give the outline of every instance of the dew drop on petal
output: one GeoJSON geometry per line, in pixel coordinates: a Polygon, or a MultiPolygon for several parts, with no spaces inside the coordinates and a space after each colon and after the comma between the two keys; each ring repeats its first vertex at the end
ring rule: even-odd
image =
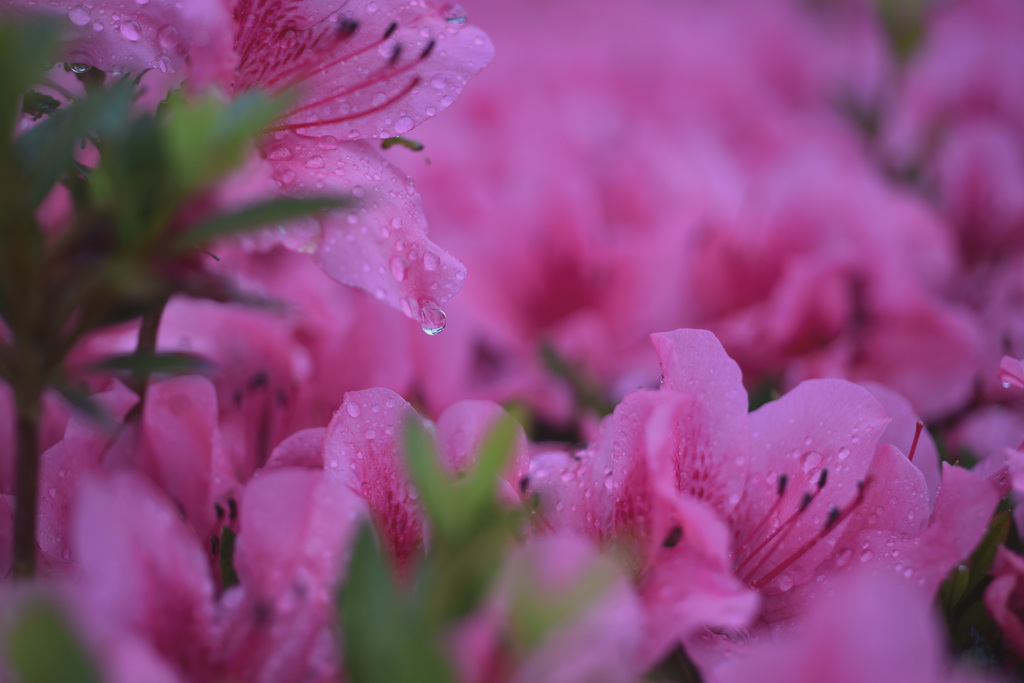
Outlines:
{"type": "Polygon", "coordinates": [[[406,275],[407,267],[405,260],[398,256],[394,256],[390,259],[389,264],[390,270],[392,275],[396,281],[401,282],[405,279],[406,275]]]}
{"type": "Polygon", "coordinates": [[[870,549],[866,549],[861,553],[860,558],[861,562],[866,562],[870,561],[873,557],[873,553],[870,549]]]}
{"type": "Polygon", "coordinates": [[[438,255],[431,251],[425,251],[422,258],[424,269],[428,271],[435,271],[440,264],[440,259],[438,255]]]}
{"type": "Polygon", "coordinates": [[[777,582],[778,588],[784,592],[789,590],[793,587],[794,583],[792,577],[784,573],[778,577],[777,582]]]}
{"type": "Polygon", "coordinates": [[[121,23],[119,27],[120,32],[125,39],[132,42],[139,41],[141,28],[137,22],[129,20],[121,23]]]}
{"type": "Polygon", "coordinates": [[[836,565],[840,567],[844,566],[849,563],[852,557],[853,551],[849,548],[844,548],[837,553],[835,560],[836,565]]]}
{"type": "Polygon", "coordinates": [[[407,116],[402,116],[395,122],[394,127],[396,134],[401,135],[411,130],[414,124],[413,119],[407,116]]]}
{"type": "Polygon", "coordinates": [[[71,22],[78,26],[85,26],[92,20],[88,9],[82,5],[78,5],[70,10],[68,15],[71,22]]]}
{"type": "Polygon", "coordinates": [[[359,417],[361,411],[359,405],[353,402],[349,402],[347,405],[347,411],[350,416],[354,418],[359,417]]]}
{"type": "Polygon", "coordinates": [[[848,447],[844,447],[839,449],[837,456],[839,460],[844,460],[850,456],[851,451],[848,447]]]}
{"type": "Polygon", "coordinates": [[[809,472],[819,467],[823,461],[823,457],[820,453],[813,451],[809,451],[803,455],[801,462],[801,466],[804,472],[809,472]]]}
{"type": "Polygon", "coordinates": [[[161,47],[167,50],[173,49],[179,45],[180,39],[178,28],[170,24],[162,26],[157,33],[158,41],[161,47]]]}

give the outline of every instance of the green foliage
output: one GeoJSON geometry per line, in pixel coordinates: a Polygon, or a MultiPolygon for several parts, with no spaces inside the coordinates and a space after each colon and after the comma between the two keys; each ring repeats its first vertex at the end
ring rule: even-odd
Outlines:
{"type": "Polygon", "coordinates": [[[7,661],[21,683],[99,683],[101,679],[97,665],[89,655],[61,610],[49,602],[37,600],[19,611],[13,623],[4,634],[4,646],[7,661]]]}
{"type": "Polygon", "coordinates": [[[354,549],[346,584],[338,598],[349,677],[354,683],[406,680],[450,681],[455,680],[443,656],[439,638],[445,629],[480,605],[491,588],[522,518],[522,510],[510,510],[497,499],[497,480],[511,456],[517,429],[517,422],[509,416],[498,423],[486,439],[472,468],[461,476],[453,478],[441,468],[430,436],[418,421],[409,422],[406,429],[406,459],[431,528],[431,550],[419,562],[409,586],[397,586],[369,527],[363,527],[354,549]]]}
{"type": "Polygon", "coordinates": [[[146,373],[174,375],[191,374],[201,374],[212,370],[210,362],[203,358],[192,354],[181,352],[171,352],[169,353],[136,353],[124,355],[113,356],[91,365],[94,369],[101,371],[116,371],[132,373],[144,372],[146,373]]]}
{"type": "Polygon", "coordinates": [[[175,249],[183,250],[194,248],[218,239],[255,228],[284,222],[312,214],[342,207],[351,203],[344,198],[282,198],[247,207],[236,212],[218,216],[203,222],[178,236],[174,244],[175,249]]]}
{"type": "Polygon", "coordinates": [[[345,664],[349,680],[355,683],[390,683],[398,681],[421,681],[425,683],[448,683],[456,680],[441,651],[436,632],[408,596],[396,586],[388,566],[369,526],[364,524],[357,536],[345,586],[339,594],[339,605],[344,634],[345,664]]]}
{"type": "Polygon", "coordinates": [[[998,548],[1006,543],[1012,527],[1011,511],[1002,511],[993,516],[988,530],[968,561],[955,568],[941,585],[938,597],[954,649],[959,653],[983,650],[992,653],[1001,652],[1001,632],[988,613],[983,601],[984,592],[991,580],[990,573],[998,548]]]}

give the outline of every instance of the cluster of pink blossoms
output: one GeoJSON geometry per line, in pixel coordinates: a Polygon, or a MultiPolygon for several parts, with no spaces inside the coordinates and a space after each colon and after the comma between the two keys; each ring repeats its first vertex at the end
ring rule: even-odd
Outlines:
{"type": "MultiPolygon", "coordinates": [[[[5,2],[14,17],[46,13],[61,22],[67,64],[114,73],[141,73],[147,107],[175,89],[236,97],[255,88],[295,98],[240,171],[210,193],[209,202],[232,208],[269,196],[351,195],[356,206],[220,243],[211,270],[229,275],[248,293],[286,303],[284,311],[172,298],[159,322],[158,349],[194,352],[214,362],[213,373],[153,381],[142,404],[125,384],[93,373],[82,378],[118,427],[108,430],[49,395],[42,422],[37,582],[0,585],[0,610],[12,614],[39,593],[59,602],[109,682],[338,681],[349,671],[335,605],[361,525],[370,522],[400,584],[432,549],[432,529],[403,453],[408,422],[423,424],[443,470],[456,477],[469,470],[488,434],[512,406],[531,418],[518,431],[495,497],[526,518],[483,601],[438,637],[459,680],[572,682],[661,680],[748,681],[984,681],[1012,675],[1024,656],[1024,397],[1024,6],[1018,0],[950,0],[895,18],[889,2],[527,0],[463,7],[434,0],[57,0],[5,2]],[[517,637],[525,575],[533,595],[564,595],[601,573],[586,600],[533,638],[517,637]]],[[[12,393],[0,383],[0,575],[12,565],[16,427],[12,393]]],[[[135,348],[138,324],[86,338],[72,353],[75,364],[135,348]]],[[[66,198],[47,203],[59,225],[66,198]]]]}

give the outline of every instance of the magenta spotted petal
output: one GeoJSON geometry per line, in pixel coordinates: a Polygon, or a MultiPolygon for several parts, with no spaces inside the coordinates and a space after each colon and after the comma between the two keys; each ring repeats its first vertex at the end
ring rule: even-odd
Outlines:
{"type": "Polygon", "coordinates": [[[444,314],[440,307],[461,288],[466,276],[465,267],[428,238],[426,222],[419,197],[409,178],[382,157],[369,143],[361,142],[339,144],[289,134],[266,141],[265,150],[275,178],[285,193],[295,195],[321,195],[327,192],[350,194],[357,203],[351,211],[335,211],[319,219],[318,231],[310,233],[303,250],[314,253],[318,265],[336,281],[368,291],[419,322],[425,331],[435,333],[444,327],[444,314]]]}
{"type": "Polygon", "coordinates": [[[235,8],[237,27],[235,44],[239,59],[234,86],[236,91],[256,87],[276,92],[294,88],[299,96],[277,129],[332,136],[340,140],[400,136],[451,104],[469,80],[491,60],[494,51],[485,33],[465,22],[467,18],[454,8],[433,3],[378,0],[364,5],[333,0],[289,0],[273,3],[239,0],[235,8]]]}
{"type": "Polygon", "coordinates": [[[324,468],[328,475],[364,499],[383,543],[399,568],[408,568],[415,554],[423,548],[425,523],[416,492],[404,466],[402,444],[407,420],[421,420],[412,406],[394,392],[384,389],[371,389],[348,393],[327,428],[324,440],[324,468]]]}

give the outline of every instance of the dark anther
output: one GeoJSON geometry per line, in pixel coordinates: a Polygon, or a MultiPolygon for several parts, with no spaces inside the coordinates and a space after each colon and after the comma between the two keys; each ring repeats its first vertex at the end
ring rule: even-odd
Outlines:
{"type": "Polygon", "coordinates": [[[865,481],[862,480],[857,482],[858,495],[859,493],[860,495],[863,491],[865,486],[865,481]]]}
{"type": "Polygon", "coordinates": [[[249,389],[253,391],[264,388],[267,386],[269,379],[266,371],[261,370],[252,376],[249,381],[249,389]]]}
{"type": "Polygon", "coordinates": [[[340,21],[337,28],[337,33],[338,37],[344,40],[350,38],[358,29],[360,25],[358,21],[349,18],[345,18],[340,21]]]}
{"type": "Polygon", "coordinates": [[[243,393],[241,389],[237,389],[233,392],[232,397],[233,401],[236,406],[240,406],[243,400],[243,393]]]}
{"type": "Polygon", "coordinates": [[[278,405],[282,406],[286,406],[288,402],[288,396],[284,389],[279,388],[276,393],[276,398],[278,405]]]}
{"type": "Polygon", "coordinates": [[[253,616],[257,625],[263,625],[268,623],[273,617],[273,605],[265,600],[260,600],[255,604],[253,616]]]}
{"type": "Polygon", "coordinates": [[[212,555],[217,555],[219,550],[220,540],[219,536],[215,535],[210,538],[211,549],[212,555]]]}
{"type": "Polygon", "coordinates": [[[827,480],[828,471],[825,467],[820,473],[818,483],[817,485],[819,489],[823,488],[827,480]]]}
{"type": "Polygon", "coordinates": [[[229,519],[234,521],[237,517],[237,501],[233,498],[229,498],[227,502],[229,511],[229,519]]]}
{"type": "Polygon", "coordinates": [[[662,544],[663,548],[674,548],[681,540],[683,536],[683,528],[677,524],[668,533],[662,544]]]}
{"type": "Polygon", "coordinates": [[[218,521],[222,520],[224,516],[225,512],[223,506],[218,503],[215,503],[214,506],[216,514],[218,521]]]}
{"type": "Polygon", "coordinates": [[[808,492],[804,494],[799,508],[799,512],[803,512],[807,508],[811,502],[813,498],[812,494],[808,492]]]}
{"type": "Polygon", "coordinates": [[[402,46],[400,43],[396,43],[389,58],[389,64],[394,65],[398,60],[401,54],[402,50],[402,46]]]}
{"type": "Polygon", "coordinates": [[[779,476],[778,481],[778,486],[777,490],[780,497],[784,494],[788,481],[788,476],[784,473],[779,476]]]}
{"type": "Polygon", "coordinates": [[[392,22],[387,28],[384,34],[383,38],[385,39],[390,38],[393,33],[397,30],[398,26],[397,22],[392,22]]]}
{"type": "Polygon", "coordinates": [[[432,52],[434,48],[436,43],[435,39],[431,39],[423,50],[420,54],[420,59],[424,59],[429,56],[432,52]]]}
{"type": "Polygon", "coordinates": [[[825,524],[825,529],[826,531],[832,528],[837,522],[840,516],[841,512],[839,508],[833,505],[829,508],[828,517],[825,524]]]}
{"type": "Polygon", "coordinates": [[[530,480],[530,476],[523,476],[519,481],[519,487],[522,493],[525,494],[529,486],[530,480]]]}

